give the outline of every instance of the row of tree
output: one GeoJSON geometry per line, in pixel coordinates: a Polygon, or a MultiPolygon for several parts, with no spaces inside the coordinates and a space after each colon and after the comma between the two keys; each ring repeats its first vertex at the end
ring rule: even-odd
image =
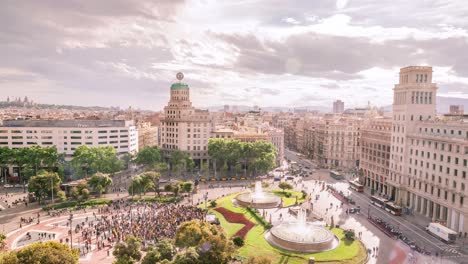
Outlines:
{"type": "Polygon", "coordinates": [[[32,176],[38,175],[39,170],[43,170],[51,172],[56,172],[62,177],[66,174],[74,174],[78,177],[92,175],[99,172],[112,174],[125,168],[126,163],[124,159],[119,159],[116,151],[112,146],[100,147],[91,147],[83,145],[75,149],[72,160],[69,162],[65,160],[64,154],[58,154],[56,146],[48,147],[33,146],[23,148],[11,149],[7,147],[0,147],[0,167],[7,167],[13,165],[19,167],[19,172],[20,182],[26,181],[32,176]]]}
{"type": "MultiPolygon", "coordinates": [[[[52,194],[58,201],[63,201],[67,199],[65,192],[60,189],[60,187],[62,180],[57,173],[41,170],[38,175],[30,177],[28,190],[38,199],[39,204],[48,198],[52,198],[52,194]]],[[[108,188],[113,182],[109,174],[97,173],[86,180],[84,180],[70,190],[69,193],[70,198],[76,200],[80,199],[85,200],[90,197],[89,187],[99,196],[108,189],[108,188]]]]}
{"type": "Polygon", "coordinates": [[[269,142],[261,140],[253,142],[242,142],[238,140],[228,139],[210,139],[208,145],[208,153],[213,161],[214,169],[215,172],[219,171],[225,174],[229,171],[239,174],[243,171],[246,176],[248,173],[253,176],[267,172],[276,166],[276,150],[274,145],[269,142]]]}

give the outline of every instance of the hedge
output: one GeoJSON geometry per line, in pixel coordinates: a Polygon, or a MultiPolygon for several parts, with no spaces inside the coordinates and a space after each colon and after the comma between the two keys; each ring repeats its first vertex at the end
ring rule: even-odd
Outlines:
{"type": "Polygon", "coordinates": [[[179,197],[143,197],[141,198],[130,198],[129,200],[134,203],[139,202],[146,202],[151,203],[151,202],[170,203],[177,203],[181,201],[181,198],[179,197]]]}
{"type": "Polygon", "coordinates": [[[262,217],[255,209],[249,206],[245,208],[247,209],[247,211],[262,225],[265,229],[269,229],[272,228],[272,224],[271,224],[262,217]]]}
{"type": "Polygon", "coordinates": [[[93,199],[85,201],[69,201],[56,204],[50,205],[43,207],[43,210],[47,211],[53,209],[57,210],[58,209],[70,208],[81,207],[95,206],[98,205],[106,204],[108,205],[112,203],[112,200],[103,198],[99,198],[101,199],[93,199]]]}

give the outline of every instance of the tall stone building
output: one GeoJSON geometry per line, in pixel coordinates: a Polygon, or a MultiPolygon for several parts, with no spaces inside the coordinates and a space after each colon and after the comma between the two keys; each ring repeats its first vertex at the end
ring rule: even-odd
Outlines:
{"type": "Polygon", "coordinates": [[[189,153],[197,165],[202,161],[208,161],[208,140],[213,127],[213,123],[208,110],[202,110],[194,108],[190,100],[190,89],[188,84],[182,83],[183,75],[179,72],[177,75],[179,82],[173,83],[170,88],[170,100],[164,110],[164,115],[161,121],[161,127],[160,142],[162,150],[167,154],[174,150],[180,150],[189,153]]]}
{"type": "Polygon", "coordinates": [[[468,169],[468,123],[465,115],[458,118],[437,118],[435,101],[437,88],[436,84],[432,82],[432,67],[409,66],[400,70],[400,80],[394,89],[393,119],[391,140],[390,171],[388,194],[398,204],[411,209],[416,213],[426,216],[430,221],[440,221],[456,231],[463,232],[468,232],[468,208],[463,198],[467,195],[466,182],[466,176],[468,169]]]}
{"type": "Polygon", "coordinates": [[[338,100],[333,102],[333,113],[336,114],[340,114],[344,112],[344,102],[340,100],[338,100]]]}

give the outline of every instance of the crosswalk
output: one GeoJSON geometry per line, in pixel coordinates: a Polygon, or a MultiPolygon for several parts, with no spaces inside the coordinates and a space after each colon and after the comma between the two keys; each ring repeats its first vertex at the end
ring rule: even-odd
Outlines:
{"type": "Polygon", "coordinates": [[[442,246],[442,249],[444,252],[448,252],[458,256],[463,255],[458,251],[456,246],[444,246],[443,248],[442,246]]]}

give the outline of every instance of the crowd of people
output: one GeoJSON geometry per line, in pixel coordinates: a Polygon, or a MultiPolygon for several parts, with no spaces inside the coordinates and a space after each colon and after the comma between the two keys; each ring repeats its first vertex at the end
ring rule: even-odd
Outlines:
{"type": "Polygon", "coordinates": [[[98,214],[93,213],[93,217],[87,218],[78,224],[74,223],[72,227],[76,233],[81,235],[80,239],[86,246],[90,245],[93,239],[99,250],[114,243],[125,240],[125,236],[134,235],[142,240],[143,245],[153,244],[163,239],[174,237],[177,228],[182,222],[189,221],[194,219],[203,220],[206,214],[203,210],[193,206],[180,204],[166,204],[154,203],[150,204],[142,203],[135,204],[125,201],[119,201],[111,207],[104,208],[98,211],[98,214]]]}

